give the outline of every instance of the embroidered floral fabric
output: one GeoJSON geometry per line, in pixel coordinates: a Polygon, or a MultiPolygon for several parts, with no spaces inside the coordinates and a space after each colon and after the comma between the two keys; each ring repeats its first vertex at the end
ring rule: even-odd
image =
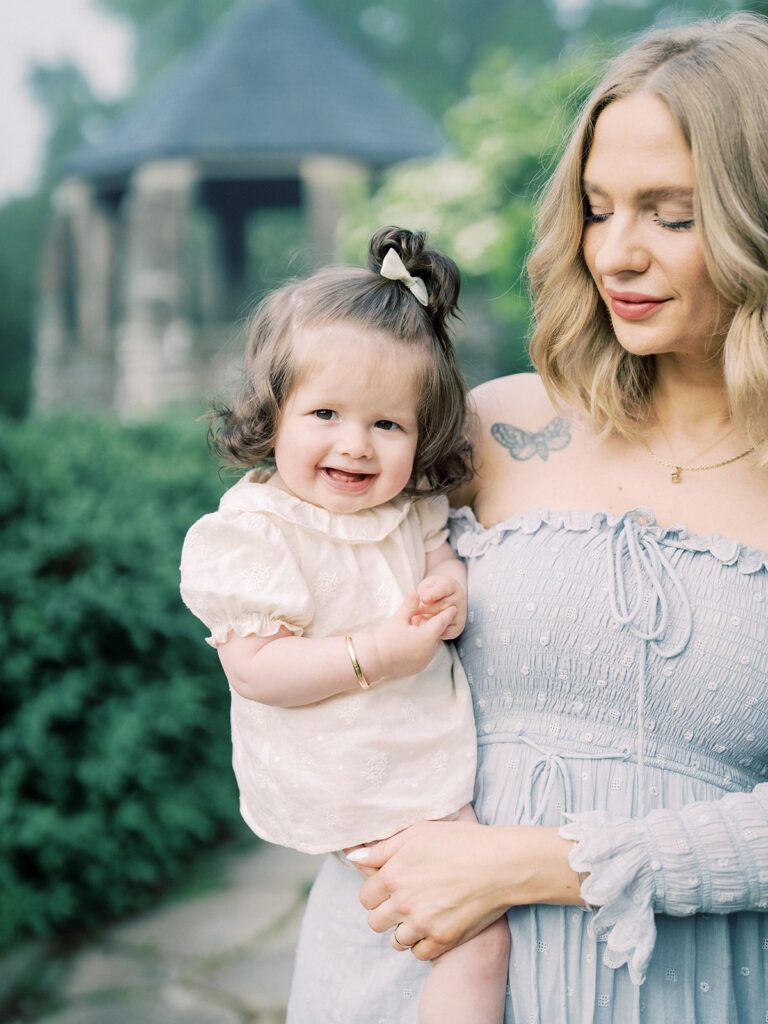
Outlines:
{"type": "MultiPolygon", "coordinates": [[[[768,556],[731,540],[658,525],[650,512],[640,509],[625,513],[531,511],[484,530],[465,509],[453,518],[453,541],[469,568],[470,613],[459,647],[472,690],[479,739],[475,807],[480,821],[499,825],[536,822],[558,827],[577,843],[571,856],[575,869],[590,873],[582,893],[599,911],[543,906],[514,908],[507,914],[513,942],[505,1024],[727,1024],[752,1024],[768,1020],[768,656],[768,556]]],[[[315,885],[303,930],[289,1020],[291,1024],[414,1024],[423,965],[390,954],[368,935],[354,904],[358,881],[328,864],[315,885]],[[322,994],[321,974],[339,981],[337,992],[322,994]],[[365,998],[351,979],[366,975],[365,998]]]]}
{"type": "MultiPolygon", "coordinates": [[[[325,852],[384,837],[421,818],[440,818],[457,810],[471,799],[475,762],[474,726],[467,682],[453,648],[442,644],[431,664],[415,678],[392,680],[364,692],[358,688],[315,704],[293,708],[268,707],[231,692],[233,759],[243,817],[254,831],[267,840],[313,853],[325,852]]],[[[447,499],[400,500],[350,515],[334,514],[246,476],[223,496],[218,511],[202,518],[188,532],[181,559],[181,592],[185,602],[210,630],[208,642],[217,647],[232,634],[271,636],[283,625],[300,636],[344,636],[392,615],[424,576],[425,554],[445,543],[447,499]]]]}

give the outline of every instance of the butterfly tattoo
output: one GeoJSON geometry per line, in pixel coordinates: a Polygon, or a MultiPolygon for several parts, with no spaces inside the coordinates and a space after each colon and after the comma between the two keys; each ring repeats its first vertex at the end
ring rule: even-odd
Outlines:
{"type": "Polygon", "coordinates": [[[519,461],[525,461],[537,455],[544,461],[548,460],[549,452],[563,449],[570,443],[571,435],[568,423],[558,415],[538,432],[530,433],[512,425],[504,423],[494,423],[491,428],[491,434],[496,441],[508,450],[512,458],[519,461]]]}

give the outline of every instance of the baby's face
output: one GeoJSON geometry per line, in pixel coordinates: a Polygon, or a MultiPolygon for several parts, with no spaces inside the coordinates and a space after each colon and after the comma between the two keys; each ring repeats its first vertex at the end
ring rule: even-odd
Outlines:
{"type": "Polygon", "coordinates": [[[299,379],[280,414],[275,450],[277,472],[271,482],[305,501],[336,513],[351,513],[383,504],[397,496],[410,481],[418,437],[417,408],[422,358],[377,332],[368,331],[347,320],[326,326],[301,329],[293,341],[300,368],[299,379]]]}

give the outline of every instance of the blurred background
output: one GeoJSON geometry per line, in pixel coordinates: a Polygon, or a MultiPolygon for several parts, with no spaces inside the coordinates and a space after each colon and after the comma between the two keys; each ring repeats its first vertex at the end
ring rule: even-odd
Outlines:
{"type": "Polygon", "coordinates": [[[228,696],[216,659],[178,597],[178,556],[186,527],[213,507],[230,480],[207,451],[202,416],[210,399],[234,384],[247,311],[274,284],[334,259],[363,264],[369,235],[384,222],[425,229],[462,267],[464,318],[457,334],[462,363],[471,382],[525,369],[529,311],[523,272],[535,196],[562,142],[567,123],[606,57],[642,28],[740,9],[766,12],[767,3],[630,0],[385,0],[4,0],[0,71],[3,156],[0,162],[0,534],[3,543],[0,570],[0,949],[11,950],[31,937],[76,944],[108,921],[155,903],[189,874],[201,853],[243,834],[229,767],[228,696]]]}

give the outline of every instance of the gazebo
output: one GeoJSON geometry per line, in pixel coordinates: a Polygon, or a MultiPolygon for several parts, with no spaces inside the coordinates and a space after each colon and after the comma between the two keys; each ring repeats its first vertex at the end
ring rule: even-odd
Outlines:
{"type": "Polygon", "coordinates": [[[248,243],[249,222],[263,210],[290,209],[301,211],[309,263],[315,266],[335,258],[334,232],[348,195],[367,188],[372,174],[396,162],[437,152],[444,143],[434,123],[380,80],[362,58],[292,0],[245,0],[195,49],[166,71],[111,127],[103,140],[74,154],[54,195],[50,229],[43,257],[34,383],[34,407],[43,412],[62,405],[112,410],[125,417],[148,416],[173,403],[197,401],[231,372],[233,325],[243,309],[250,262],[262,258],[248,243]]]}

